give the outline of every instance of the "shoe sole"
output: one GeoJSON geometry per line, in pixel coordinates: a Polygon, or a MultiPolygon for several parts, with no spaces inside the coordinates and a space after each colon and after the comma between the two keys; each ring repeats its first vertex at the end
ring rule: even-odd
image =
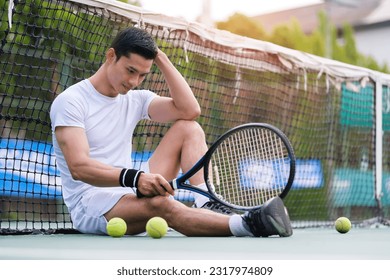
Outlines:
{"type": "Polygon", "coordinates": [[[288,229],[283,225],[283,226],[278,223],[273,217],[269,216],[267,216],[268,220],[273,226],[278,233],[279,236],[282,237],[288,237],[292,235],[292,230],[288,229]]]}

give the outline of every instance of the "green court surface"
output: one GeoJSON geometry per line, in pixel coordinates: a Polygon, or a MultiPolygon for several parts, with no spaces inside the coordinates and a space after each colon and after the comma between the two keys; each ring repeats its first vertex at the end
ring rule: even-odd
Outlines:
{"type": "Polygon", "coordinates": [[[60,259],[73,260],[128,260],[167,259],[200,260],[205,259],[232,260],[236,259],[245,260],[357,260],[390,260],[390,228],[385,227],[377,228],[353,228],[348,234],[341,234],[330,228],[304,229],[296,229],[292,237],[286,238],[273,237],[263,238],[246,238],[229,237],[225,238],[187,237],[181,235],[171,230],[163,239],[153,239],[147,236],[127,236],[120,238],[79,234],[30,235],[0,236],[0,259],[7,260],[17,260],[21,259],[28,260],[56,260],[60,259]]]}

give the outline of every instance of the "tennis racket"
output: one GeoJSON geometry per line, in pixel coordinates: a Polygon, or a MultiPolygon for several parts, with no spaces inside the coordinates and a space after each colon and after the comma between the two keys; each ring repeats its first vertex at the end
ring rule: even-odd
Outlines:
{"type": "Polygon", "coordinates": [[[173,189],[182,189],[196,192],[231,208],[244,211],[253,210],[259,208],[269,199],[278,196],[284,199],[293,184],[295,173],[295,157],[293,149],[288,139],[284,133],[272,125],[263,123],[247,123],[231,129],[218,138],[205,154],[189,171],[170,182],[173,189]],[[208,192],[188,183],[189,179],[203,167],[204,177],[208,192]]]}

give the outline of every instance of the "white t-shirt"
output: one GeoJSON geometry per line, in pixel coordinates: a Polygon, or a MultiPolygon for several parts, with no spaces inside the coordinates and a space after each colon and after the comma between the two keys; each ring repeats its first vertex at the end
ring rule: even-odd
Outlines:
{"type": "MultiPolygon", "coordinates": [[[[157,95],[149,90],[134,90],[130,91],[125,95],[119,95],[113,98],[105,96],[96,91],[90,81],[86,79],[68,88],[55,99],[51,106],[50,115],[52,124],[54,153],[55,152],[57,163],[61,176],[63,193],[64,200],[70,211],[77,205],[82,197],[89,193],[102,188],[97,188],[81,181],[73,180],[61,150],[58,145],[54,131],[57,126],[69,126],[80,127],[85,130],[90,148],[90,157],[101,162],[115,167],[128,168],[132,168],[132,161],[131,157],[132,147],[132,138],[133,132],[138,122],[142,119],[149,119],[148,112],[148,108],[151,102],[157,95]]],[[[118,187],[120,186],[118,177],[118,187]]],[[[110,209],[102,209],[105,211],[110,209]]]]}

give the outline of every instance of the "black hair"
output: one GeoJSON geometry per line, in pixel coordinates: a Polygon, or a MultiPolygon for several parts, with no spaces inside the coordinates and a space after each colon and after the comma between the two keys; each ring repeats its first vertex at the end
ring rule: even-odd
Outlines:
{"type": "Polygon", "coordinates": [[[114,49],[118,61],[122,56],[130,57],[128,56],[132,53],[137,54],[147,59],[156,59],[158,49],[156,43],[153,38],[149,33],[144,30],[135,27],[131,27],[123,30],[119,32],[113,41],[110,47],[114,49]]]}

